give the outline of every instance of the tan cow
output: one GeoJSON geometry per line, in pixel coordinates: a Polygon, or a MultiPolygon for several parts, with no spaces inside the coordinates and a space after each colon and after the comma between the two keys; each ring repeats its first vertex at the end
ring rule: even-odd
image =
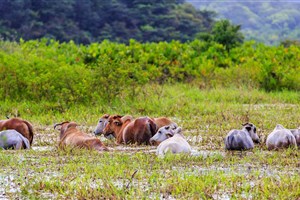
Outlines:
{"type": "Polygon", "coordinates": [[[30,145],[32,145],[33,139],[33,129],[32,125],[28,121],[18,118],[10,118],[12,119],[0,120],[0,131],[2,130],[6,130],[11,129],[15,130],[21,134],[30,141],[30,145]]]}
{"type": "Polygon", "coordinates": [[[60,130],[60,136],[59,147],[63,148],[67,146],[77,147],[82,148],[90,149],[91,150],[93,149],[99,151],[108,151],[107,147],[97,138],[91,136],[81,131],[77,128],[78,124],[74,122],[70,122],[66,121],[58,124],[55,124],[54,129],[59,126],[61,127],[60,130]]]}

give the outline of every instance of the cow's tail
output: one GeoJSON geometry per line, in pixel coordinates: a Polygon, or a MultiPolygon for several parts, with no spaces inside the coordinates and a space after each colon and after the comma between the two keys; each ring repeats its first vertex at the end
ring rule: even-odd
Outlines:
{"type": "Polygon", "coordinates": [[[148,125],[150,133],[151,133],[151,137],[155,135],[157,128],[157,124],[156,126],[155,122],[151,119],[148,120],[148,125]]]}
{"type": "Polygon", "coordinates": [[[30,136],[29,141],[31,146],[32,145],[33,139],[33,134],[34,136],[33,132],[33,128],[31,124],[32,123],[30,123],[27,121],[23,120],[23,122],[27,125],[29,132],[30,136]]]}
{"type": "Polygon", "coordinates": [[[30,149],[30,145],[31,146],[28,139],[24,137],[23,138],[23,142],[25,145],[25,149],[30,149]]]}

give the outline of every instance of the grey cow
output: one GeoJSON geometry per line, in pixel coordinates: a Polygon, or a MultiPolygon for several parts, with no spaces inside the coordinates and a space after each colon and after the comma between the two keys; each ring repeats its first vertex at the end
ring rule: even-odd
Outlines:
{"type": "Polygon", "coordinates": [[[226,150],[242,150],[253,149],[254,147],[254,142],[256,143],[260,143],[259,138],[256,132],[256,127],[254,124],[250,123],[244,123],[243,126],[242,130],[239,130],[235,129],[230,131],[227,135],[225,139],[225,146],[226,150]]]}
{"type": "Polygon", "coordinates": [[[26,138],[21,134],[15,130],[5,130],[0,132],[0,148],[5,149],[17,149],[15,150],[24,149],[30,149],[30,144],[28,139],[26,138]]]}
{"type": "Polygon", "coordinates": [[[269,134],[267,138],[266,143],[268,150],[274,150],[282,148],[286,148],[290,147],[297,148],[297,145],[295,137],[290,130],[287,129],[282,126],[283,125],[277,124],[273,131],[269,134]]]}

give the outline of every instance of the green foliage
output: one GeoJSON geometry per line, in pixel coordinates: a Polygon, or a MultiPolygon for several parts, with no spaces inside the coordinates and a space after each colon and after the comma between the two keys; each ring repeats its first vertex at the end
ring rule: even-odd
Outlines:
{"type": "Polygon", "coordinates": [[[284,40],[283,42],[282,40],[280,44],[284,46],[285,47],[290,47],[291,45],[300,46],[300,41],[298,40],[284,40]]]}
{"type": "Polygon", "coordinates": [[[300,69],[298,64],[300,52],[299,46],[291,46],[287,48],[280,46],[275,48],[252,42],[248,42],[227,52],[225,46],[217,43],[196,40],[186,43],[181,43],[177,41],[143,44],[131,39],[129,45],[113,43],[108,41],[100,43],[94,43],[88,46],[77,45],[73,42],[65,43],[60,43],[54,40],[43,39],[17,43],[0,41],[0,95],[3,99],[12,100],[26,100],[35,101],[45,100],[57,103],[57,108],[78,102],[86,103],[122,101],[126,97],[135,98],[137,94],[143,92],[147,84],[161,84],[183,82],[197,85],[201,88],[226,87],[237,87],[260,88],[268,91],[277,90],[300,90],[300,82],[298,73],[300,69]]]}
{"type": "Polygon", "coordinates": [[[112,41],[126,43],[131,39],[143,42],[152,42],[178,40],[183,41],[193,40],[196,33],[203,32],[207,32],[210,28],[213,21],[213,12],[203,12],[195,9],[192,5],[183,3],[185,1],[171,0],[165,1],[161,0],[153,1],[136,0],[134,1],[118,0],[114,1],[100,0],[62,0],[55,3],[50,3],[46,0],[16,0],[6,1],[0,1],[0,37],[11,40],[17,40],[20,38],[27,40],[40,38],[44,37],[58,40],[62,42],[72,40],[76,43],[88,44],[96,41],[100,42],[106,39],[112,41]]]}
{"type": "Polygon", "coordinates": [[[205,41],[212,42],[212,41],[223,45],[226,49],[228,51],[233,48],[241,45],[243,42],[244,37],[240,31],[241,26],[239,25],[235,25],[231,24],[228,20],[221,20],[217,22],[216,22],[213,27],[211,33],[202,33],[198,34],[198,38],[199,38],[205,41]]]}

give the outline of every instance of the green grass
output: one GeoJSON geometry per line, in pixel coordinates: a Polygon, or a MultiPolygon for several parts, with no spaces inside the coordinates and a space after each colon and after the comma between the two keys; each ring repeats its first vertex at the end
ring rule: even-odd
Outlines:
{"type": "Polygon", "coordinates": [[[300,178],[299,161],[300,151],[289,149],[271,152],[266,150],[264,143],[258,146],[252,151],[231,153],[224,151],[224,138],[229,130],[235,128],[240,128],[242,123],[249,120],[258,127],[258,133],[264,141],[278,122],[287,128],[295,128],[299,126],[299,93],[289,91],[268,93],[254,89],[249,91],[241,88],[201,90],[196,86],[178,84],[162,86],[148,85],[135,98],[131,99],[124,94],[120,99],[109,104],[81,105],[73,105],[69,107],[60,106],[56,103],[44,102],[1,102],[0,110],[3,115],[10,113],[18,113],[21,117],[30,121],[35,127],[35,136],[32,150],[24,151],[0,151],[0,195],[9,199],[21,198],[28,199],[156,199],[164,198],[193,199],[300,199],[300,178]],[[100,138],[112,151],[103,153],[74,149],[63,151],[57,149],[58,132],[53,130],[53,123],[69,120],[78,122],[82,130],[91,134],[99,118],[104,113],[132,114],[134,116],[168,116],[183,127],[184,133],[195,153],[191,156],[181,155],[169,155],[163,159],[159,158],[155,155],[155,147],[120,146],[116,147],[113,142],[100,138]]]}

